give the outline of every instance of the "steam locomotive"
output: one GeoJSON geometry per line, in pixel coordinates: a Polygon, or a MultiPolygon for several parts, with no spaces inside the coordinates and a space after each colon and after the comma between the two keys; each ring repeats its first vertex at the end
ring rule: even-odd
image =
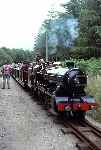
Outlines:
{"type": "Polygon", "coordinates": [[[39,64],[37,64],[31,67],[27,64],[25,63],[23,67],[17,67],[13,68],[13,72],[12,75],[22,86],[26,88],[30,88],[32,93],[36,96],[38,100],[46,106],[47,106],[48,109],[51,108],[57,113],[61,114],[65,113],[69,115],[71,117],[73,117],[81,119],[85,119],[85,115],[87,111],[94,109],[96,109],[97,106],[95,98],[91,96],[87,95],[86,96],[85,88],[87,85],[87,77],[85,73],[81,70],[78,67],[77,69],[74,65],[74,62],[67,62],[67,67],[63,67],[60,65],[55,63],[51,66],[45,66],[45,63],[39,64]]]}

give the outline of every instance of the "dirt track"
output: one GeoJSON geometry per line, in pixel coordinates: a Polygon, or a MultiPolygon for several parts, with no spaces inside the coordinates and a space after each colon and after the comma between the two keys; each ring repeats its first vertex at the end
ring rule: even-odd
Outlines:
{"type": "Polygon", "coordinates": [[[45,110],[41,109],[43,108],[35,102],[28,93],[24,92],[22,88],[20,87],[11,79],[11,89],[1,89],[2,87],[2,80],[0,77],[0,150],[76,150],[75,145],[75,138],[71,135],[64,135],[61,131],[61,126],[54,123],[51,117],[48,116],[45,110]]]}

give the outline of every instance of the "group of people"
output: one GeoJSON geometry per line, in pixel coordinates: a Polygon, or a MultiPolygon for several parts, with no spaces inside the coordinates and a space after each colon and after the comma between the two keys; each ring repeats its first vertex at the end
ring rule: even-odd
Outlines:
{"type": "MultiPolygon", "coordinates": [[[[20,63],[18,63],[17,66],[21,68],[26,73],[30,65],[32,68],[32,72],[33,70],[33,66],[34,68],[34,72],[36,68],[37,69],[38,69],[43,72],[46,72],[47,66],[49,68],[55,65],[55,64],[51,62],[47,62],[47,64],[44,60],[44,59],[37,57],[36,59],[36,63],[31,65],[31,63],[29,66],[29,63],[25,61],[26,62],[20,63]]],[[[10,86],[10,77],[12,73],[12,65],[11,65],[7,63],[4,65],[3,66],[1,70],[3,79],[3,82],[2,89],[5,89],[6,87],[6,82],[7,84],[8,89],[12,88],[10,86]]],[[[23,78],[24,80],[24,77],[23,78]]]]}
{"type": "Polygon", "coordinates": [[[2,89],[5,89],[6,85],[6,81],[7,83],[8,89],[10,89],[10,78],[12,70],[12,68],[10,64],[6,63],[5,66],[4,64],[1,70],[3,79],[3,84],[2,89]]]}

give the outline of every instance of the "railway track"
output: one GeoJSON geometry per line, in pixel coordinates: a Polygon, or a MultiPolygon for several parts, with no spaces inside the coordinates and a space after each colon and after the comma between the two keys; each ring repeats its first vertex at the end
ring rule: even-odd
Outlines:
{"type": "Polygon", "coordinates": [[[80,122],[74,121],[63,121],[63,125],[67,128],[63,129],[62,130],[62,131],[64,134],[71,133],[75,135],[79,140],[80,141],[76,143],[76,147],[80,150],[101,150],[101,130],[92,125],[91,123],[86,120],[84,121],[78,121],[80,122]]]}
{"type": "MultiPolygon", "coordinates": [[[[73,120],[72,120],[65,118],[62,116],[62,118],[60,117],[59,119],[61,124],[64,125],[65,129],[63,127],[62,132],[65,134],[71,133],[75,135],[79,140],[76,144],[76,147],[80,150],[101,150],[101,130],[92,125],[88,120],[83,121],[73,120]]],[[[20,84],[23,88],[23,85],[18,81],[20,80],[15,80],[20,84]]]]}

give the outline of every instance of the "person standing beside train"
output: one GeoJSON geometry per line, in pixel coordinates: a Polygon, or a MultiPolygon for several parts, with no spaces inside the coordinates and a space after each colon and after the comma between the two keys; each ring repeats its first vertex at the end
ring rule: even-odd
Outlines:
{"type": "Polygon", "coordinates": [[[3,66],[3,67],[1,71],[2,73],[3,81],[3,85],[2,89],[5,89],[6,83],[7,80],[7,85],[9,90],[10,88],[10,78],[12,70],[11,65],[7,63],[4,65],[3,66]]]}

